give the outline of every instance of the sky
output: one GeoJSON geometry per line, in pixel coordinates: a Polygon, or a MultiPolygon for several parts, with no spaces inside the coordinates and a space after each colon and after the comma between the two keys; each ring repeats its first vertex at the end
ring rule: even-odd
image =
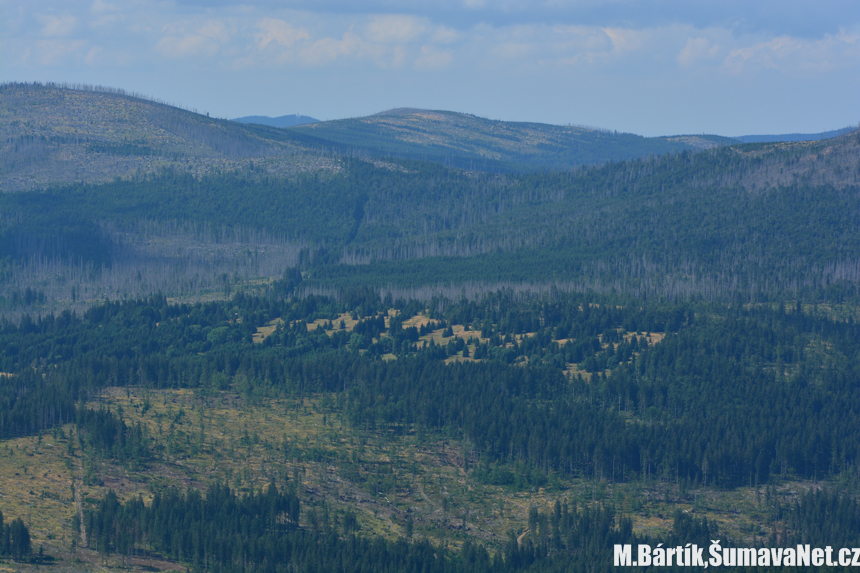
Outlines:
{"type": "Polygon", "coordinates": [[[453,110],[494,119],[593,126],[649,136],[697,133],[732,135],[818,132],[860,123],[860,5],[854,0],[541,0],[207,0],[0,0],[0,81],[72,82],[121,88],[219,117],[302,114],[324,120],[361,116],[399,107],[453,110]]]}

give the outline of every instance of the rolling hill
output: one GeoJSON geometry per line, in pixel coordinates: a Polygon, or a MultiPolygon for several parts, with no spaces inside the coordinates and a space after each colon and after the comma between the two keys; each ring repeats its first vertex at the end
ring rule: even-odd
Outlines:
{"type": "Polygon", "coordinates": [[[302,156],[307,146],[288,133],[264,126],[246,125],[215,118],[125,93],[121,90],[85,86],[78,89],[50,84],[2,84],[0,91],[0,189],[7,191],[31,190],[74,181],[102,182],[170,169],[176,169],[200,175],[224,170],[242,169],[252,162],[265,162],[269,171],[281,175],[303,170],[332,167],[323,160],[302,156]]]}
{"type": "Polygon", "coordinates": [[[782,142],[813,141],[828,139],[851,133],[857,130],[858,126],[849,126],[844,128],[816,133],[794,133],[782,134],[760,135],[747,135],[734,137],[734,139],[744,143],[759,143],[782,142]]]}
{"type": "MultiPolygon", "coordinates": [[[[593,129],[490,121],[458,113],[399,110],[359,119],[312,123],[284,129],[258,123],[218,119],[116,89],[90,86],[8,83],[0,86],[0,186],[3,191],[33,190],[75,181],[102,182],[174,169],[199,176],[217,172],[247,169],[252,163],[256,169],[277,177],[307,171],[335,169],[333,158],[339,156],[404,157],[432,161],[472,170],[516,171],[577,166],[691,149],[702,149],[729,142],[725,139],[696,136],[651,139],[593,129]]],[[[311,120],[295,116],[292,120],[311,120]]],[[[285,118],[277,118],[279,127],[285,118]]]]}
{"type": "Polygon", "coordinates": [[[682,136],[651,138],[593,128],[491,120],[464,113],[403,108],[364,117],[323,122],[296,127],[296,131],[334,142],[364,148],[378,154],[438,162],[463,169],[500,170],[569,169],[580,165],[595,164],[681,151],[707,149],[733,142],[728,138],[713,136],[682,136]]]}

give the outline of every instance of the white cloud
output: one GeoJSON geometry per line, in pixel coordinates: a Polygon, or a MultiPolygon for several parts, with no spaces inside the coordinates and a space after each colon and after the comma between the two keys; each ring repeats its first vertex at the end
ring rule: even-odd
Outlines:
{"type": "Polygon", "coordinates": [[[82,40],[44,40],[39,41],[34,44],[35,49],[36,63],[43,66],[55,66],[61,64],[65,64],[71,61],[79,60],[87,50],[87,43],[82,40]]]}
{"type": "Polygon", "coordinates": [[[522,25],[494,28],[485,25],[475,29],[480,31],[482,49],[491,57],[518,61],[531,68],[536,64],[552,66],[609,66],[639,60],[656,50],[664,50],[665,30],[636,30],[624,28],[607,28],[594,26],[546,25],[522,25]]]}
{"type": "Polygon", "coordinates": [[[157,51],[166,56],[174,58],[194,56],[213,56],[217,54],[224,43],[228,41],[230,37],[227,25],[222,21],[218,20],[208,20],[192,26],[186,23],[175,23],[164,26],[162,31],[167,35],[161,36],[156,45],[157,51]]]}
{"type": "Polygon", "coordinates": [[[118,6],[109,3],[102,0],[94,0],[89,10],[89,26],[92,28],[114,27],[122,25],[126,15],[118,6]]]}
{"type": "Polygon", "coordinates": [[[451,44],[456,42],[461,38],[462,34],[455,29],[443,26],[437,26],[433,32],[430,41],[435,44],[451,44]]]}
{"type": "Polygon", "coordinates": [[[437,51],[433,46],[424,45],[421,49],[420,55],[416,58],[414,68],[421,70],[438,70],[443,69],[449,66],[453,58],[454,53],[453,50],[449,50],[437,51]]]}
{"type": "Polygon", "coordinates": [[[84,60],[87,64],[92,65],[97,64],[100,55],[102,54],[103,50],[102,48],[95,46],[89,50],[84,58],[84,60]]]}
{"type": "Polygon", "coordinates": [[[215,39],[223,43],[229,39],[229,33],[227,27],[223,21],[217,20],[209,20],[200,27],[198,31],[199,34],[207,37],[215,39]]]}
{"type": "Polygon", "coordinates": [[[550,62],[554,61],[558,64],[565,66],[590,66],[596,64],[607,64],[613,55],[625,41],[625,36],[620,30],[614,29],[615,39],[604,29],[598,27],[576,26],[554,26],[543,35],[547,38],[547,45],[542,50],[543,60],[550,62]]]}
{"type": "Polygon", "coordinates": [[[763,69],[772,69],[793,75],[806,72],[816,73],[842,69],[853,69],[856,73],[856,66],[860,65],[860,34],[843,30],[835,35],[826,34],[823,38],[812,40],[783,36],[762,41],[732,49],[723,62],[724,69],[734,74],[755,73],[763,69]]]}
{"type": "Polygon", "coordinates": [[[616,28],[602,28],[602,30],[611,41],[615,52],[617,53],[638,51],[643,49],[648,43],[652,34],[652,30],[647,29],[643,30],[616,28]]]}
{"type": "Polygon", "coordinates": [[[75,29],[77,24],[77,18],[69,14],[61,16],[47,15],[40,15],[36,16],[37,20],[42,24],[41,35],[48,37],[62,37],[70,35],[75,29]]]}
{"type": "Polygon", "coordinates": [[[425,35],[428,27],[426,22],[416,17],[397,15],[382,15],[373,17],[367,27],[367,40],[374,43],[391,44],[404,44],[413,42],[425,35]]]}
{"type": "Polygon", "coordinates": [[[726,58],[724,63],[726,68],[735,73],[743,72],[751,66],[770,68],[778,68],[777,61],[793,56],[801,48],[802,42],[794,38],[782,37],[732,50],[726,58]]]}
{"type": "Polygon", "coordinates": [[[362,38],[351,32],[347,32],[340,39],[329,37],[319,39],[301,48],[297,55],[298,62],[305,66],[315,66],[327,64],[343,57],[363,57],[367,51],[367,47],[362,38]]]}
{"type": "Polygon", "coordinates": [[[297,28],[282,20],[270,18],[265,18],[258,23],[259,33],[255,36],[259,49],[265,49],[271,44],[288,48],[292,46],[298,41],[311,39],[308,31],[303,28],[297,28]]]}
{"type": "Polygon", "coordinates": [[[115,11],[115,6],[103,0],[94,0],[90,7],[90,11],[94,14],[99,14],[113,12],[115,11]]]}
{"type": "Polygon", "coordinates": [[[500,43],[495,46],[492,53],[497,56],[504,59],[516,59],[525,57],[533,53],[537,50],[537,46],[531,43],[525,42],[517,42],[513,41],[500,43]]]}
{"type": "Polygon", "coordinates": [[[677,54],[676,60],[682,68],[690,68],[702,60],[711,61],[719,57],[720,53],[723,51],[720,45],[712,43],[709,39],[702,37],[688,38],[687,42],[683,49],[677,54]]]}
{"type": "Polygon", "coordinates": [[[451,46],[461,37],[457,31],[441,26],[433,26],[423,19],[399,15],[375,15],[353,23],[339,36],[311,31],[311,26],[299,26],[281,19],[267,18],[258,21],[254,41],[257,51],[266,54],[265,59],[258,59],[251,56],[236,58],[232,63],[233,67],[246,69],[259,64],[312,67],[328,66],[343,61],[367,62],[381,69],[395,69],[414,64],[415,69],[440,69],[450,62],[454,53],[452,49],[438,50],[434,46],[451,46]]]}

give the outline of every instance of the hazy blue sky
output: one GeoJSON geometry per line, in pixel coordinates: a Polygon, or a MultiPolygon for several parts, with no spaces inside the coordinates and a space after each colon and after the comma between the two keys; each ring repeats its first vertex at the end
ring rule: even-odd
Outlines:
{"type": "Polygon", "coordinates": [[[306,114],[322,119],[365,115],[396,107],[416,107],[462,111],[496,119],[590,125],[649,135],[708,132],[725,135],[821,131],[859,123],[860,107],[860,8],[856,0],[717,0],[549,0],[537,2],[518,0],[279,0],[93,0],[0,0],[0,81],[49,81],[90,83],[124,88],[219,116],[306,114]]]}

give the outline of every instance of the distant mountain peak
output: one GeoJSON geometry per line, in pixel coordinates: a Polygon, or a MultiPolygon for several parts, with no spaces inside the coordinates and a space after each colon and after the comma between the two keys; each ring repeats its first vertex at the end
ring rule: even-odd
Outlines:
{"type": "Polygon", "coordinates": [[[687,150],[695,151],[737,142],[731,139],[705,135],[650,138],[585,126],[557,125],[533,122],[495,120],[460,112],[402,107],[379,112],[369,116],[322,122],[298,127],[294,131],[337,144],[359,146],[378,154],[431,161],[469,170],[501,170],[568,169],[580,165],[596,164],[687,150]]]}
{"type": "Polygon", "coordinates": [[[850,126],[839,129],[816,133],[799,133],[737,136],[734,138],[744,143],[765,143],[786,142],[817,141],[837,137],[851,133],[858,130],[858,126],[850,126]]]}
{"type": "Polygon", "coordinates": [[[418,108],[403,107],[401,108],[395,108],[372,114],[374,116],[397,115],[405,115],[420,112],[429,111],[418,108]]]}
{"type": "Polygon", "coordinates": [[[316,123],[321,121],[312,117],[298,114],[293,114],[276,117],[262,116],[256,115],[237,118],[231,120],[240,123],[265,125],[280,128],[316,123]]]}

